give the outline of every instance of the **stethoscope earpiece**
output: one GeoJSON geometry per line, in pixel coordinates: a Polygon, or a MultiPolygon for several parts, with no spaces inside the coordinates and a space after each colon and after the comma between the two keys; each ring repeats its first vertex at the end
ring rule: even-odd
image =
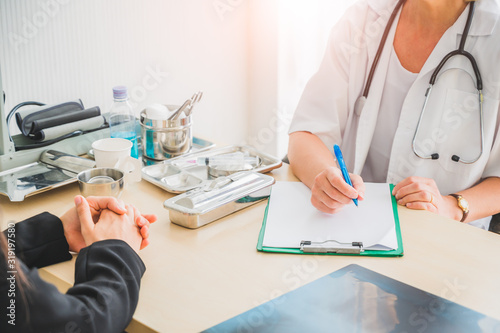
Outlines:
{"type": "Polygon", "coordinates": [[[455,162],[459,162],[460,161],[460,157],[456,155],[454,155],[450,158],[455,162]]]}

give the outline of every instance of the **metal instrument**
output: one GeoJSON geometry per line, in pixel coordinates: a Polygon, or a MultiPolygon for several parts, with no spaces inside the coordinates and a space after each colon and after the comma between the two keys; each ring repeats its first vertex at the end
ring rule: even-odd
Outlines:
{"type": "Polygon", "coordinates": [[[95,167],[95,162],[91,160],[68,154],[52,150],[46,150],[39,157],[39,161],[15,168],[0,172],[0,193],[8,196],[10,200],[14,202],[23,201],[25,197],[33,195],[53,189],[76,181],[76,176],[81,172],[95,167]]]}
{"type": "Polygon", "coordinates": [[[200,91],[198,92],[192,96],[190,105],[189,106],[185,112],[186,116],[190,116],[190,115],[195,104],[197,104],[201,99],[203,95],[203,93],[204,92],[200,91]]]}

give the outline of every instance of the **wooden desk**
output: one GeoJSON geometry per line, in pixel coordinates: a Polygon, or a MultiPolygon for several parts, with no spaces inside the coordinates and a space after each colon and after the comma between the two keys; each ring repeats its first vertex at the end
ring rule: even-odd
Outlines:
{"type": "MultiPolygon", "coordinates": [[[[123,196],[125,202],[132,202],[143,212],[158,214],[159,220],[151,228],[151,245],[140,253],[148,269],[142,280],[140,299],[133,321],[129,327],[129,331],[197,332],[210,327],[287,292],[352,263],[360,265],[426,291],[440,296],[500,320],[500,284],[498,280],[500,273],[500,236],[423,211],[413,211],[403,208],[399,210],[405,255],[401,258],[385,258],[342,256],[314,256],[262,253],[255,251],[265,207],[263,202],[196,230],[189,230],[169,222],[168,213],[162,206],[163,201],[172,195],[145,181],[128,187],[123,196]]],[[[78,186],[74,184],[29,198],[21,203],[10,203],[6,197],[0,197],[1,221],[20,220],[45,210],[60,215],[72,206],[72,197],[78,193],[78,186]]],[[[40,271],[44,278],[56,284],[63,291],[74,283],[74,262],[70,261],[45,268],[40,271]]],[[[277,180],[296,180],[287,165],[271,173],[277,180]]]]}

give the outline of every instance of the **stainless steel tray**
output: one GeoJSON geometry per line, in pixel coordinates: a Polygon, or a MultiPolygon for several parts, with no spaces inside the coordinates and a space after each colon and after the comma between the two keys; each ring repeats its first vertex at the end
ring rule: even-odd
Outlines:
{"type": "Polygon", "coordinates": [[[250,171],[242,171],[230,175],[205,182],[202,186],[182,194],[176,196],[164,202],[164,207],[169,210],[169,216],[171,221],[176,224],[193,229],[200,227],[218,219],[268,198],[270,194],[271,187],[275,182],[273,177],[250,171]]]}
{"type": "MultiPolygon", "coordinates": [[[[185,155],[179,156],[177,157],[182,157],[188,154],[191,154],[200,152],[208,150],[214,147],[215,147],[215,143],[200,138],[194,137],[193,137],[191,149],[185,155]]],[[[139,156],[142,157],[142,161],[144,166],[154,165],[157,164],[163,163],[166,161],[164,160],[156,160],[145,157],[142,153],[142,144],[139,144],[139,156]]]]}
{"type": "Polygon", "coordinates": [[[261,173],[265,173],[280,167],[282,164],[281,160],[265,153],[261,152],[250,146],[230,146],[222,148],[193,153],[171,159],[160,164],[147,166],[142,169],[142,178],[163,189],[171,193],[182,193],[201,186],[207,181],[212,180],[221,176],[226,176],[230,174],[241,170],[228,171],[226,170],[213,170],[209,166],[197,165],[193,165],[192,161],[199,157],[210,157],[237,152],[242,152],[249,156],[255,156],[259,158],[260,164],[254,168],[249,168],[245,171],[252,171],[261,173]]]}
{"type": "Polygon", "coordinates": [[[47,150],[41,154],[38,162],[0,172],[0,194],[8,196],[11,202],[16,202],[23,201],[26,197],[47,191],[76,181],[76,177],[79,172],[95,167],[95,162],[84,158],[52,150],[47,150]]]}

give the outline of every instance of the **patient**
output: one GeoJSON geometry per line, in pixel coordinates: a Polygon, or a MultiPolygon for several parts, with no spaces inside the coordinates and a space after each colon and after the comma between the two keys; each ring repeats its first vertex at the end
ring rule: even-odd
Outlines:
{"type": "Polygon", "coordinates": [[[10,222],[7,230],[0,234],[0,332],[122,332],[128,325],[136,308],[141,278],[145,271],[145,267],[137,252],[149,244],[149,224],[156,221],[156,215],[142,215],[133,205],[125,205],[112,197],[89,197],[75,196],[75,206],[59,218],[46,212],[35,216],[16,224],[10,222]],[[55,286],[41,279],[36,268],[42,267],[72,259],[69,251],[79,252],[75,265],[75,284],[64,294],[58,291],[55,286]]]}

